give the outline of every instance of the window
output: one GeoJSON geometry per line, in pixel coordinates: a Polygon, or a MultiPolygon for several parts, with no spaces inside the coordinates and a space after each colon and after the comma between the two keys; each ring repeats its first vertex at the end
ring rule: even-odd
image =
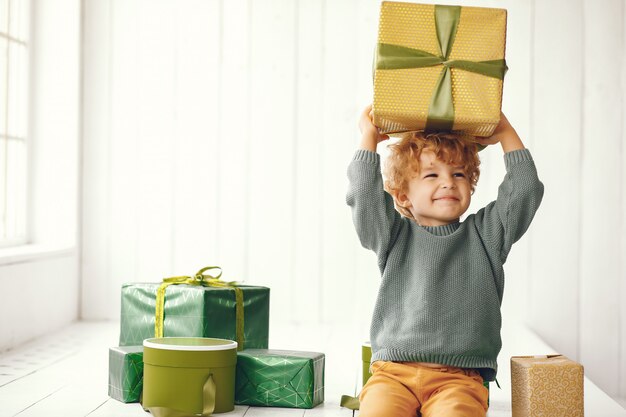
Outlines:
{"type": "Polygon", "coordinates": [[[0,246],[8,246],[26,242],[27,194],[27,155],[28,87],[29,73],[28,68],[29,0],[0,0],[0,246]]]}

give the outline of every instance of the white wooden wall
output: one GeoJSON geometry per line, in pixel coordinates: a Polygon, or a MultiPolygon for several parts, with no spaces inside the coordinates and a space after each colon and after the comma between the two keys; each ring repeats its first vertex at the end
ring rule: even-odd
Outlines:
{"type": "Polygon", "coordinates": [[[85,181],[83,271],[84,280],[83,313],[85,317],[117,317],[119,308],[119,286],[125,281],[155,281],[172,274],[192,274],[202,266],[217,264],[224,268],[224,279],[271,286],[272,290],[272,318],[302,322],[330,322],[341,316],[347,320],[363,315],[352,294],[371,293],[356,283],[376,283],[375,261],[360,252],[345,202],[346,168],[357,143],[356,117],[371,95],[371,54],[374,46],[378,7],[373,1],[320,2],[321,1],[86,1],[85,6],[85,181]]]}
{"type": "MultiPolygon", "coordinates": [[[[119,285],[129,281],[157,281],[169,275],[192,274],[203,265],[222,265],[225,279],[272,287],[271,320],[306,324],[338,322],[359,328],[365,339],[378,281],[375,257],[359,246],[345,201],[346,167],[358,142],[357,116],[371,98],[371,61],[376,38],[379,2],[374,0],[84,0],[84,107],[82,251],[82,317],[87,318],[116,318],[119,314],[119,285]]],[[[474,1],[472,5],[509,9],[504,110],[533,153],[546,188],[546,198],[529,233],[518,243],[508,261],[504,320],[526,319],[554,348],[582,362],[591,378],[613,395],[626,395],[626,311],[619,302],[626,299],[624,248],[626,208],[623,135],[624,9],[622,0],[474,1]]],[[[495,146],[483,152],[482,178],[472,205],[473,211],[493,199],[504,172],[501,151],[495,146]]]]}
{"type": "Polygon", "coordinates": [[[577,0],[541,2],[534,2],[532,114],[531,125],[536,157],[546,189],[545,198],[531,236],[531,282],[529,310],[532,327],[554,347],[585,365],[587,375],[611,395],[626,397],[626,310],[623,306],[626,299],[626,270],[624,261],[626,208],[626,179],[623,167],[626,160],[624,141],[624,76],[625,72],[624,1],[577,0]],[[562,16],[555,26],[555,16],[562,16]]]}

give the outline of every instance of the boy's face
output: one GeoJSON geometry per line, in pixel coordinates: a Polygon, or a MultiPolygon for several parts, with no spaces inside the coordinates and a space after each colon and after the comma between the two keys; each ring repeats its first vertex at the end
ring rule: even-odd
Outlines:
{"type": "Polygon", "coordinates": [[[396,199],[397,203],[408,209],[419,224],[423,226],[438,226],[452,223],[458,221],[463,213],[468,209],[471,199],[471,186],[463,167],[450,165],[437,159],[435,153],[429,150],[423,150],[420,157],[420,170],[415,177],[408,182],[408,190],[406,194],[399,194],[396,199]]]}

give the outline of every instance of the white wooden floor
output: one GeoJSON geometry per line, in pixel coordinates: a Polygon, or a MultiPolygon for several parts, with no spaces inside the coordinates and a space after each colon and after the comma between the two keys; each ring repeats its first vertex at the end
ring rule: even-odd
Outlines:
{"type": "MultiPolygon", "coordinates": [[[[98,417],[144,417],[148,415],[138,404],[124,404],[108,397],[108,348],[117,344],[119,322],[79,322],[57,332],[0,355],[0,417],[11,416],[26,417],[30,416],[63,417],[83,416],[98,417]]],[[[359,341],[341,329],[330,327],[311,328],[302,326],[271,330],[270,347],[278,349],[293,349],[322,351],[326,354],[325,403],[311,410],[287,409],[238,406],[233,412],[220,415],[226,417],[244,416],[249,417],[352,417],[352,411],[340,408],[338,404],[342,394],[355,394],[360,366],[360,352],[359,341]]],[[[556,353],[529,332],[520,326],[503,330],[504,347],[500,357],[498,380],[503,389],[498,389],[492,383],[490,417],[511,416],[510,396],[509,357],[513,355],[556,353]]],[[[586,378],[585,385],[585,413],[591,417],[626,417],[626,411],[586,378]]]]}

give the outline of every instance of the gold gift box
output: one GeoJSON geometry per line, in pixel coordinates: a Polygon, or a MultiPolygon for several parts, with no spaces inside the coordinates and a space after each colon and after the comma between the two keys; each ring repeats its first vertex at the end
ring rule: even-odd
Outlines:
{"type": "Polygon", "coordinates": [[[564,416],[573,417],[584,416],[584,373],[583,366],[561,355],[548,355],[544,356],[515,356],[511,358],[512,406],[512,417],[551,417],[564,416]]]}
{"type": "MultiPolygon", "coordinates": [[[[443,64],[417,68],[387,69],[376,69],[375,61],[374,78],[374,97],[373,102],[374,122],[384,134],[425,130],[432,95],[442,72],[443,64]]],[[[451,68],[452,99],[454,107],[453,131],[461,131],[474,136],[490,137],[500,120],[503,80],[490,77],[458,68],[451,68]]],[[[507,11],[503,9],[468,7],[460,7],[460,16],[447,60],[481,61],[504,60],[505,55],[507,11]]],[[[427,52],[442,57],[434,7],[451,7],[398,2],[381,2],[378,44],[390,44],[427,52]]]]}

